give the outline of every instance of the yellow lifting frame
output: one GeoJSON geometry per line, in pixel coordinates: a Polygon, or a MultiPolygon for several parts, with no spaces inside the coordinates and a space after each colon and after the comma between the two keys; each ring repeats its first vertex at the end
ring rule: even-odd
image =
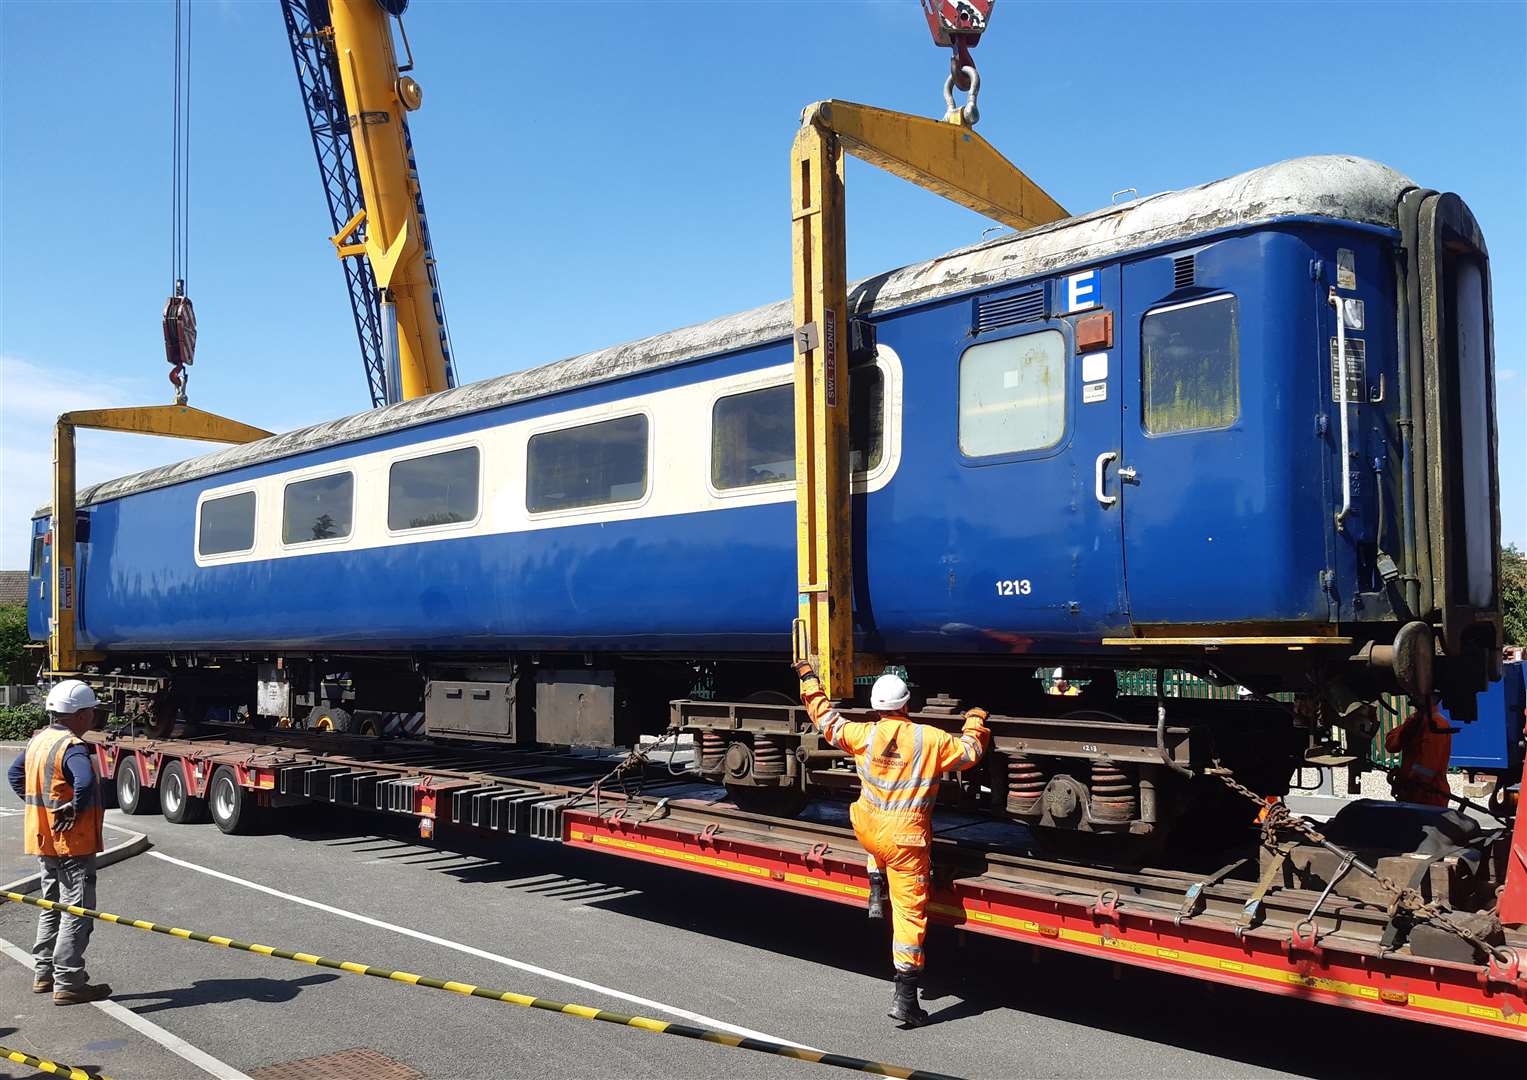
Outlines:
{"type": "Polygon", "coordinates": [[[232,444],[246,443],[271,436],[270,432],[185,405],[151,406],[77,411],[61,414],[55,423],[52,504],[51,611],[49,641],[50,672],[54,674],[76,673],[81,658],[76,646],[76,509],[75,430],[81,428],[164,436],[232,444]]]}
{"type": "Polygon", "coordinates": [[[855,671],[852,610],[852,548],[847,387],[849,313],[845,239],[844,156],[846,152],[1015,229],[1026,229],[1068,217],[1066,211],[965,123],[958,109],[939,121],[843,101],[824,101],[808,106],[793,144],[791,162],[795,352],[798,615],[792,629],[792,655],[812,662],[830,699],[851,698],[855,671]]]}

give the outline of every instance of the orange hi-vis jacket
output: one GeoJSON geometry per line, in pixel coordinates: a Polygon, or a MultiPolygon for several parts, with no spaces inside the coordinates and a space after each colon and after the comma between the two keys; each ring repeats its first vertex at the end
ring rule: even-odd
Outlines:
{"type": "Polygon", "coordinates": [[[80,811],[72,826],[65,830],[55,831],[58,813],[72,804],[75,793],[62,759],[69,746],[84,743],[68,730],[57,726],[50,726],[36,733],[27,745],[25,753],[25,793],[24,844],[26,853],[40,856],[71,858],[99,853],[103,848],[102,829],[103,810],[99,799],[80,811]]]}
{"type": "Polygon", "coordinates": [[[850,722],[833,708],[813,675],[802,680],[802,701],[818,731],[830,745],[853,755],[862,790],[850,813],[856,836],[869,854],[870,870],[886,874],[893,915],[892,959],[899,972],[918,972],[923,968],[931,850],[931,822],[942,773],[966,770],[979,762],[989,740],[983,709],[967,711],[962,732],[957,735],[892,714],[868,722],[850,722]]]}
{"type": "Polygon", "coordinates": [[[1418,710],[1411,713],[1404,723],[1391,730],[1385,737],[1385,749],[1391,753],[1400,752],[1401,760],[1392,785],[1394,797],[1399,801],[1446,807],[1451,802],[1447,774],[1451,754],[1452,728],[1438,706],[1424,713],[1418,710]]]}

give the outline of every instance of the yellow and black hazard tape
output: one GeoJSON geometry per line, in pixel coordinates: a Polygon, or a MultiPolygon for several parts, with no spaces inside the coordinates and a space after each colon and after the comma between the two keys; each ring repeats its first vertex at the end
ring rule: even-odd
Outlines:
{"type": "MultiPolygon", "coordinates": [[[[719,1030],[637,1016],[464,983],[431,978],[411,973],[242,942],[227,937],[205,934],[72,905],[64,905],[8,891],[0,893],[0,900],[7,900],[197,942],[359,974],[593,1020],[836,1067],[907,1080],[959,1080],[958,1077],[850,1056],[796,1047],[766,1039],[747,1037],[719,1030]]],[[[79,1071],[73,1075],[84,1080],[90,1075],[79,1071]]]]}
{"type": "Polygon", "coordinates": [[[29,1066],[37,1070],[74,1080],[111,1080],[106,1076],[32,1056],[0,1044],[0,1059],[5,1059],[29,1066]]]}

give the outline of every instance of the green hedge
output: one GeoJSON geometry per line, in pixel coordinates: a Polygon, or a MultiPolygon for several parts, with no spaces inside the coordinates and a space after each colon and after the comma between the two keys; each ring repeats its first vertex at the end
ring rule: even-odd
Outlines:
{"type": "Polygon", "coordinates": [[[2,605],[0,609],[0,682],[7,685],[30,684],[35,680],[39,661],[38,655],[27,651],[25,647],[30,641],[27,627],[26,608],[21,605],[2,605]]]}
{"type": "Polygon", "coordinates": [[[0,708],[0,740],[24,741],[46,722],[43,710],[32,706],[17,708],[0,708]]]}

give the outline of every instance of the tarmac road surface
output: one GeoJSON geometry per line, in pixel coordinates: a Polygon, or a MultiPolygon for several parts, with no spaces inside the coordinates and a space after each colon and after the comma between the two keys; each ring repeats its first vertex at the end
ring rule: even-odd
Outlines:
{"type": "MultiPolygon", "coordinates": [[[[319,807],[289,814],[274,833],[226,837],[210,824],[175,826],[156,816],[107,815],[108,824],[148,833],[151,850],[101,872],[98,904],[103,910],[268,945],[663,1019],[740,1029],[840,1053],[971,1077],[1120,1077],[1409,1076],[1427,1059],[1467,1064],[1472,1077],[1519,1075],[1524,1048],[1495,1040],[1135,970],[940,928],[930,934],[926,1006],[938,1022],[918,1031],[896,1031],[884,1014],[891,995],[886,929],[849,908],[534,841],[482,842],[445,831],[436,845],[416,842],[411,823],[319,807]]],[[[263,1067],[365,1047],[426,1077],[830,1077],[841,1070],[510,1006],[99,924],[88,952],[92,977],[112,983],[115,1001],[140,1019],[152,1037],[88,1006],[61,1009],[27,993],[30,977],[16,960],[0,955],[0,1043],[126,1078],[163,1078],[258,1075],[263,1067]],[[200,1066],[165,1046],[168,1039],[203,1055],[200,1066]]],[[[20,805],[8,788],[0,792],[0,882],[33,869],[19,853],[20,805]]],[[[29,951],[37,910],[0,902],[0,939],[29,951]]],[[[42,1075],[0,1060],[0,1078],[42,1075]]]]}

